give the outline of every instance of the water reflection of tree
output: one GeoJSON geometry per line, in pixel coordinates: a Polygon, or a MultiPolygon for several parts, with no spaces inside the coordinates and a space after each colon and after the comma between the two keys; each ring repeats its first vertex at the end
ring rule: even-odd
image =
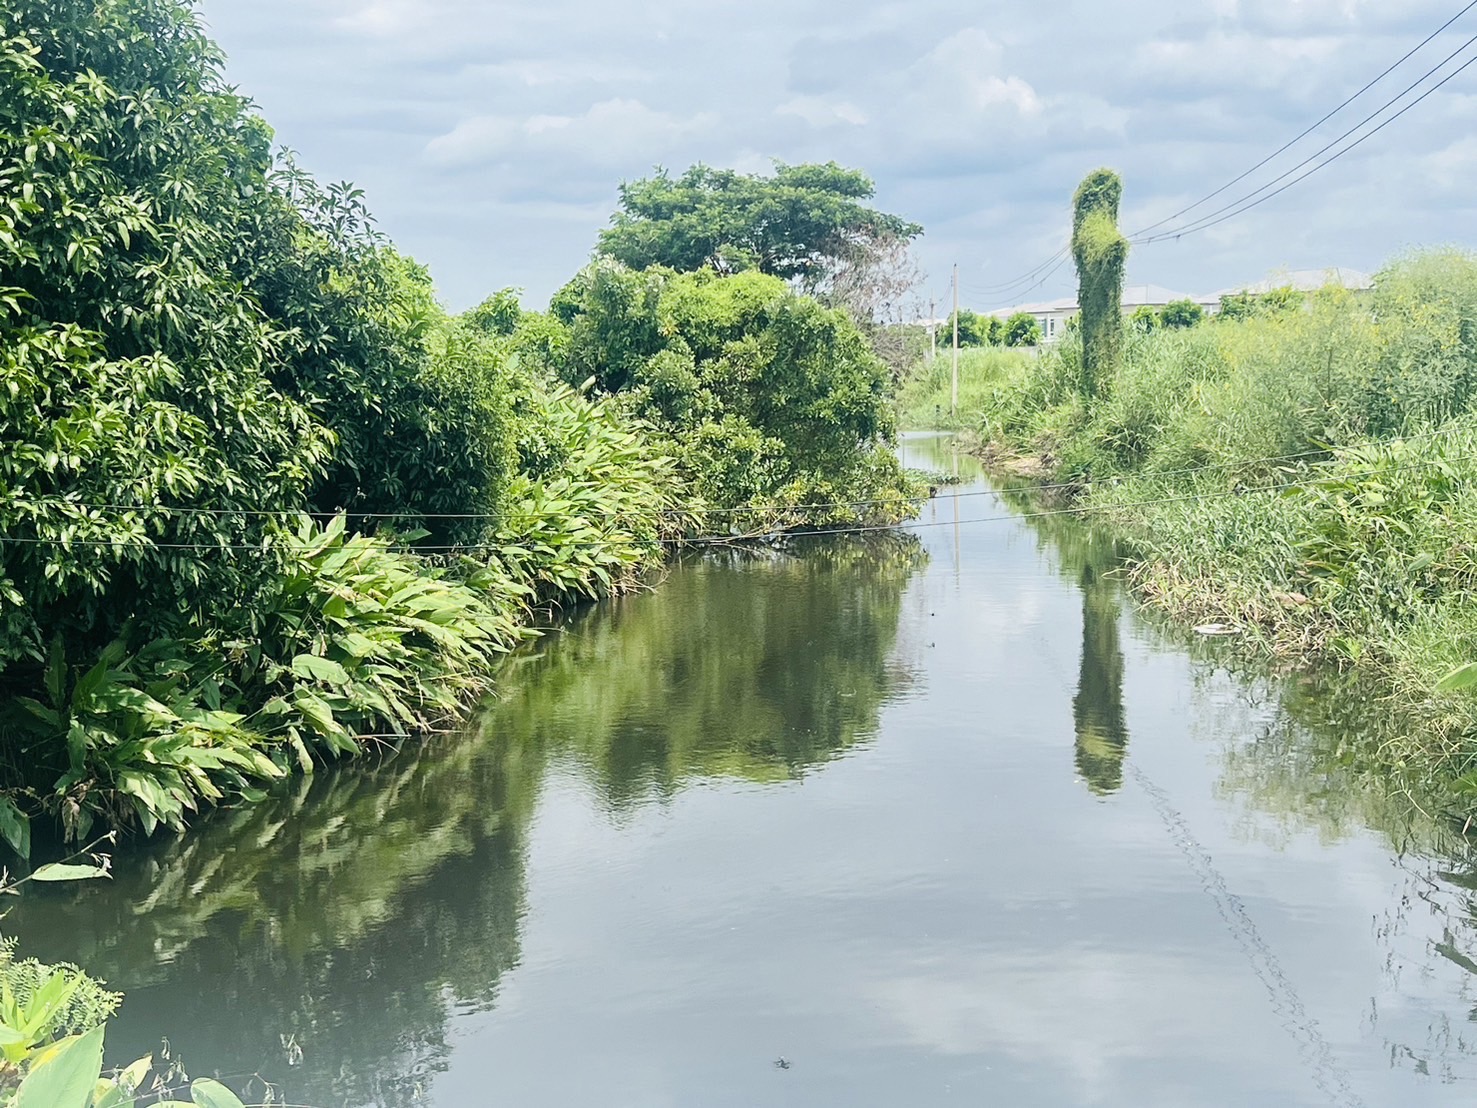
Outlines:
{"type": "Polygon", "coordinates": [[[1076,768],[1094,794],[1107,795],[1121,788],[1127,735],[1123,703],[1124,662],[1119,637],[1120,599],[1117,587],[1092,561],[1083,561],[1080,573],[1083,612],[1082,647],[1079,682],[1073,705],[1076,735],[1075,752],[1076,768]]]}
{"type": "MultiPolygon", "coordinates": [[[[1424,1032],[1411,1035],[1399,1026],[1413,1005],[1400,1005],[1389,1020],[1373,1007],[1367,1017],[1370,1034],[1382,1036],[1391,1066],[1442,1082],[1477,1082],[1477,1038],[1463,1031],[1477,1021],[1477,831],[1440,816],[1452,782],[1437,775],[1391,777],[1388,758],[1371,756],[1385,744],[1409,738],[1411,725],[1395,711],[1386,691],[1364,687],[1353,677],[1327,671],[1275,677],[1264,657],[1237,654],[1234,643],[1197,641],[1187,630],[1153,618],[1135,625],[1203,661],[1196,680],[1209,694],[1198,717],[1214,720],[1213,738],[1226,744],[1218,789],[1223,799],[1244,805],[1248,824],[1263,832],[1272,824],[1280,837],[1309,832],[1328,842],[1373,831],[1388,845],[1401,877],[1394,896],[1373,922],[1391,994],[1406,996],[1412,979],[1427,982],[1417,995],[1435,1010],[1424,1032]],[[1443,981],[1441,993],[1429,983],[1443,981]]],[[[1077,518],[1060,516],[1028,519],[1041,545],[1083,589],[1083,668],[1074,709],[1078,732],[1078,769],[1096,790],[1107,779],[1116,787],[1121,775],[1122,747],[1083,741],[1083,736],[1112,735],[1123,723],[1121,696],[1114,697],[1122,672],[1117,603],[1101,573],[1114,564],[1109,541],[1077,518]],[[1084,768],[1084,749],[1115,754],[1102,778],[1084,768]]],[[[1005,493],[1005,500],[1023,512],[1042,506],[1025,490],[1005,493]]]]}
{"type": "Polygon", "coordinates": [[[728,553],[680,569],[658,591],[586,612],[565,632],[512,661],[500,682],[503,693],[462,737],[294,783],[286,794],[258,807],[218,814],[184,836],[122,853],[114,882],[29,892],[5,921],[27,954],[82,963],[128,994],[110,1037],[110,1055],[123,1061],[147,1052],[166,1034],[187,1065],[208,1065],[224,1075],[259,1073],[280,1085],[289,1103],[408,1106],[448,1058],[447,1027],[452,1008],[492,1006],[503,975],[519,962],[527,828],[550,755],[572,754],[614,804],[674,790],[692,776],[733,775],[759,781],[790,778],[873,734],[882,702],[908,678],[891,662],[903,589],[923,558],[916,540],[884,535],[874,542],[810,543],[794,552],[728,553]]]}
{"type": "Polygon", "coordinates": [[[122,856],[112,884],[27,898],[8,920],[27,952],[84,963],[128,994],[119,1019],[110,1031],[110,1053],[120,1059],[148,1052],[166,1035],[187,1065],[210,1065],[225,1074],[259,1073],[282,1086],[289,1101],[318,1105],[415,1103],[417,1086],[444,1064],[446,1004],[490,1005],[502,974],[518,961],[524,883],[522,838],[541,770],[510,749],[462,743],[408,752],[373,768],[359,767],[298,783],[291,795],[210,821],[183,838],[122,856]]]}
{"type": "Polygon", "coordinates": [[[726,775],[762,781],[788,778],[837,755],[874,732],[881,704],[909,679],[892,658],[904,587],[924,558],[916,537],[880,534],[864,540],[805,540],[783,551],[733,551],[706,557],[673,576],[653,595],[628,599],[590,611],[563,642],[525,661],[505,700],[491,707],[484,725],[539,749],[558,748],[577,755],[616,804],[646,795],[669,793],[690,777],[726,775]]]}
{"type": "Polygon", "coordinates": [[[1388,991],[1403,997],[1412,981],[1422,981],[1413,1005],[1398,1006],[1389,1020],[1375,1007],[1368,1016],[1371,1032],[1383,1038],[1391,1066],[1446,1083],[1477,1081],[1477,1042],[1461,1029],[1477,1020],[1477,846],[1461,824],[1440,816],[1449,783],[1426,775],[1398,777],[1375,771],[1371,751],[1410,733],[1382,690],[1364,686],[1354,676],[1319,671],[1273,681],[1255,661],[1230,663],[1251,703],[1265,696],[1275,710],[1251,706],[1247,715],[1256,717],[1225,730],[1250,737],[1227,744],[1219,787],[1224,797],[1244,804],[1249,824],[1264,830],[1270,820],[1282,836],[1308,831],[1329,842],[1374,832],[1390,849],[1399,879],[1387,908],[1375,916],[1373,933],[1384,952],[1382,963],[1388,991]],[[1433,1011],[1427,1028],[1412,1036],[1399,1017],[1423,1003],[1433,1011]]]}
{"type": "MultiPolygon", "coordinates": [[[[1076,770],[1093,793],[1106,796],[1121,789],[1128,737],[1123,699],[1124,661],[1119,634],[1124,594],[1115,572],[1122,560],[1110,534],[1069,515],[1037,515],[1026,520],[1042,549],[1050,552],[1061,574],[1077,583],[1082,602],[1082,640],[1078,686],[1073,702],[1075,733],[1074,753],[1076,770]]],[[[1036,512],[1042,505],[1031,496],[1029,485],[1001,490],[1004,501],[1022,512],[1036,512]]]]}

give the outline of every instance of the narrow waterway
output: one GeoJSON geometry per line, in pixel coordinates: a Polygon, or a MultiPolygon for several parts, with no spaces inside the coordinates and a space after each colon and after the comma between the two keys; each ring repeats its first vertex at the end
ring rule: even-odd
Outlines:
{"type": "Polygon", "coordinates": [[[1345,780],[1337,751],[1361,714],[1301,686],[1230,674],[1224,644],[1188,644],[1133,614],[1113,576],[1111,550],[1075,521],[1018,519],[942,438],[909,439],[910,463],[962,473],[907,534],[809,539],[781,552],[723,551],[679,563],[655,590],[591,609],[507,666],[500,693],[463,736],[307,781],[257,809],[219,813],[187,836],[125,851],[112,882],[25,892],[5,920],[25,953],[82,964],[127,993],[109,1054],[126,1061],[166,1039],[191,1073],[219,1073],[258,1101],[268,1080],[289,1104],[483,1106],[1165,1106],[1469,1105],[1477,1100],[1477,869],[1391,803],[1345,780]]]}

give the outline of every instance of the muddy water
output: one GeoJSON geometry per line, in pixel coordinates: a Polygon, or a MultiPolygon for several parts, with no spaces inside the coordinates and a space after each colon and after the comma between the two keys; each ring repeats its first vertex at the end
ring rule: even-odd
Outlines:
{"type": "Polygon", "coordinates": [[[1112,574],[1111,550],[1075,522],[1019,519],[941,439],[909,441],[910,461],[963,474],[905,535],[817,538],[780,551],[723,552],[682,562],[656,590],[589,610],[512,664],[466,736],[302,783],[262,807],[213,817],[186,837],[126,851],[112,883],[26,893],[6,920],[29,954],[81,963],[127,993],[109,1053],[130,1060],[165,1038],[192,1073],[220,1073],[249,1096],[309,1105],[883,1106],[953,1104],[1028,1106],[1467,1105],[1477,1100],[1477,870],[1391,803],[1344,778],[1336,752],[1360,713],[1325,711],[1314,690],[1229,674],[1213,645],[1191,647],[1131,613],[1112,574]]]}

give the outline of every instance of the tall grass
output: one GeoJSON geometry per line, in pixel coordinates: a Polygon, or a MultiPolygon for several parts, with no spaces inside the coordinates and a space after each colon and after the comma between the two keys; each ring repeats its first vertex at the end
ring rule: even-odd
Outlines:
{"type": "Polygon", "coordinates": [[[1131,578],[1146,600],[1188,621],[1231,623],[1262,649],[1293,659],[1327,662],[1362,673],[1384,689],[1394,729],[1359,755],[1373,768],[1429,771],[1465,816],[1477,810],[1477,697],[1436,691],[1443,675],[1477,657],[1477,413],[1472,412],[1477,369],[1477,258],[1454,251],[1402,258],[1380,274],[1371,297],[1331,288],[1310,297],[1305,309],[1128,338],[1122,369],[1096,403],[1086,404],[1074,388],[1076,351],[1066,344],[1003,388],[982,421],[988,438],[1001,447],[1042,455],[1056,480],[1077,483],[1077,505],[1109,519],[1131,553],[1131,578]]]}
{"type": "Polygon", "coordinates": [[[942,348],[935,358],[920,364],[904,383],[897,400],[900,426],[906,430],[938,429],[959,431],[978,427],[982,417],[996,402],[1004,386],[1026,375],[1034,360],[1034,355],[1023,350],[994,347],[972,347],[959,351],[959,404],[956,412],[952,407],[952,355],[942,348]]]}

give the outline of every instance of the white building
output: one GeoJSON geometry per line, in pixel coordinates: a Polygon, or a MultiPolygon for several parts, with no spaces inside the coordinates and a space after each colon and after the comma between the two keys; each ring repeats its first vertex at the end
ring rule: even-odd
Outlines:
{"type": "Polygon", "coordinates": [[[1330,267],[1325,269],[1281,270],[1272,272],[1266,278],[1248,285],[1224,289],[1217,293],[1215,297],[1245,294],[1260,295],[1282,288],[1290,287],[1299,292],[1313,292],[1333,284],[1356,292],[1372,289],[1374,285],[1374,278],[1366,273],[1345,267],[1330,267]]]}
{"type": "MultiPolygon", "coordinates": [[[[1075,296],[1047,302],[1018,305],[985,313],[1004,320],[1023,312],[1034,316],[1040,326],[1043,343],[1052,343],[1061,338],[1068,320],[1080,310],[1075,296]]],[[[1122,307],[1126,315],[1144,306],[1159,309],[1174,301],[1190,300],[1200,305],[1208,314],[1219,309],[1219,296],[1199,297],[1155,285],[1144,284],[1127,286],[1123,290],[1122,307]]]]}
{"type": "MultiPolygon", "coordinates": [[[[1192,295],[1149,284],[1125,286],[1122,300],[1123,313],[1130,314],[1142,306],[1160,310],[1170,302],[1188,300],[1200,305],[1207,315],[1218,313],[1222,296],[1245,294],[1260,295],[1279,288],[1290,287],[1301,292],[1312,292],[1332,284],[1358,291],[1372,288],[1374,283],[1370,274],[1344,267],[1331,267],[1324,269],[1280,270],[1259,281],[1201,296],[1192,295]]],[[[1068,320],[1080,310],[1075,296],[1051,301],[1017,305],[984,313],[1004,320],[1021,312],[1034,316],[1040,326],[1043,343],[1052,343],[1062,338],[1068,320]]]]}

